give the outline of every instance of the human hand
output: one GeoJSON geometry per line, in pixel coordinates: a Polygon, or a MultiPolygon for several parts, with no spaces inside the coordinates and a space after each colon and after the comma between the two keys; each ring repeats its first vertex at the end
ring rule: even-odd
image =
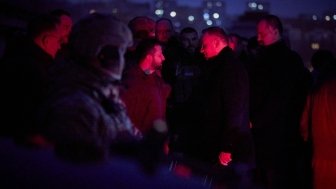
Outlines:
{"type": "Polygon", "coordinates": [[[220,164],[224,166],[228,166],[228,164],[232,161],[231,154],[232,153],[226,152],[220,152],[219,156],[218,156],[220,164]]]}

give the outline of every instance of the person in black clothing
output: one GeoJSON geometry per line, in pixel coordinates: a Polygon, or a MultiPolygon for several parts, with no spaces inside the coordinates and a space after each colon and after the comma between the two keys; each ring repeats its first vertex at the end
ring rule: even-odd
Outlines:
{"type": "Polygon", "coordinates": [[[217,184],[223,181],[224,184],[235,188],[251,188],[251,173],[254,163],[253,145],[251,132],[249,126],[249,85],[247,72],[228,45],[227,35],[220,27],[211,27],[204,30],[201,39],[201,52],[207,60],[202,66],[202,70],[199,83],[193,92],[190,100],[189,119],[189,130],[191,134],[185,137],[186,143],[185,153],[189,157],[195,158],[217,170],[223,170],[213,175],[217,184]],[[229,169],[233,172],[228,173],[229,169]]]}
{"type": "Polygon", "coordinates": [[[3,106],[6,110],[4,117],[6,124],[1,129],[3,135],[15,135],[19,141],[30,141],[27,143],[34,143],[36,136],[38,140],[37,144],[41,142],[38,136],[40,131],[35,122],[36,112],[43,101],[45,97],[47,89],[47,84],[50,77],[48,73],[55,63],[54,59],[58,51],[61,47],[62,37],[58,29],[58,19],[51,15],[48,14],[44,15],[40,15],[36,17],[28,23],[27,34],[19,39],[7,49],[2,62],[3,66],[1,77],[2,86],[4,90],[2,94],[3,106]]]}
{"type": "Polygon", "coordinates": [[[250,66],[251,102],[250,119],[251,119],[256,151],[256,161],[258,175],[266,188],[296,188],[300,187],[298,170],[300,153],[302,152],[302,143],[299,136],[299,122],[307,92],[311,81],[309,72],[304,66],[299,55],[288,47],[282,39],[282,34],[283,28],[280,20],[277,16],[271,15],[267,15],[258,22],[257,27],[258,36],[257,37],[259,44],[262,46],[256,58],[256,61],[250,66]]]}

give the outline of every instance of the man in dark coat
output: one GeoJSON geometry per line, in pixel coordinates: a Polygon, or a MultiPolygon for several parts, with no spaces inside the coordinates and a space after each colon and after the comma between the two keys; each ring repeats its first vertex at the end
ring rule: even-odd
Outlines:
{"type": "Polygon", "coordinates": [[[254,157],[252,137],[249,125],[249,118],[248,114],[249,106],[249,85],[247,72],[229,47],[226,34],[220,27],[211,27],[203,31],[203,35],[201,39],[201,51],[207,60],[203,66],[199,85],[196,88],[191,97],[190,120],[190,132],[193,136],[186,138],[190,151],[188,152],[193,158],[197,158],[212,166],[221,167],[232,168],[234,175],[238,175],[235,185],[241,188],[250,188],[251,181],[250,172],[253,166],[254,157]]]}
{"type": "Polygon", "coordinates": [[[39,107],[42,103],[46,93],[49,76],[48,72],[53,67],[55,63],[54,59],[61,46],[61,36],[58,27],[58,19],[51,15],[40,15],[28,22],[27,35],[21,37],[14,43],[9,45],[4,56],[3,63],[3,67],[1,76],[2,88],[3,86],[2,98],[3,106],[6,110],[3,118],[7,124],[2,126],[1,131],[3,135],[15,135],[20,142],[22,141],[30,143],[35,143],[34,138],[40,134],[40,129],[36,126],[35,119],[36,113],[39,107]]]}
{"type": "Polygon", "coordinates": [[[300,143],[299,138],[299,120],[309,83],[309,73],[305,68],[298,54],[289,49],[287,45],[281,40],[282,30],[282,26],[279,18],[273,15],[269,15],[259,21],[257,28],[258,36],[258,43],[264,47],[260,51],[256,61],[251,67],[250,79],[251,83],[251,120],[253,127],[253,132],[255,141],[256,151],[257,169],[260,174],[266,181],[267,188],[295,188],[298,180],[296,173],[297,161],[300,143]]]}

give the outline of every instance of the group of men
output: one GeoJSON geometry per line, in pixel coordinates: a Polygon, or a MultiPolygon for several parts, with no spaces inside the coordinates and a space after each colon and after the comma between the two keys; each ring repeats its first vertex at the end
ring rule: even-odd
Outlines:
{"type": "MultiPolygon", "coordinates": [[[[153,128],[156,132],[161,132],[160,127],[155,127],[156,121],[166,121],[168,101],[175,89],[169,68],[177,68],[168,64],[168,76],[161,72],[165,64],[174,57],[169,55],[169,42],[173,34],[171,22],[167,19],[157,20],[155,36],[151,29],[154,25],[151,21],[143,17],[141,23],[146,24],[145,29],[136,35],[133,31],[136,23],[129,22],[129,28],[111,15],[93,14],[79,21],[72,30],[71,36],[68,40],[72,24],[70,14],[58,11],[42,16],[31,22],[28,28],[28,34],[23,46],[16,46],[9,50],[4,58],[4,73],[2,81],[6,87],[5,99],[13,99],[5,103],[8,110],[8,119],[12,124],[5,128],[3,133],[12,135],[30,145],[54,146],[59,155],[65,158],[83,161],[103,160],[110,157],[111,147],[117,144],[132,144],[152,135],[153,128]],[[63,57],[67,64],[54,66],[56,58],[63,44],[68,46],[70,57],[63,57]],[[125,53],[131,51],[132,65],[128,61],[125,69],[125,53]],[[16,76],[10,84],[3,81],[12,76],[16,76]]],[[[209,27],[202,31],[199,48],[189,47],[190,41],[183,41],[187,50],[193,53],[198,49],[204,58],[197,77],[197,82],[188,96],[183,121],[186,130],[179,136],[183,141],[182,151],[185,156],[197,159],[209,166],[219,167],[223,172],[231,170],[234,181],[226,186],[234,188],[254,188],[253,170],[266,188],[300,188],[304,181],[300,176],[301,139],[299,129],[300,119],[310,84],[309,74],[298,54],[291,50],[282,38],[283,29],[280,19],[273,15],[267,15],[257,23],[257,38],[261,48],[247,70],[235,52],[230,48],[228,35],[221,27],[209,27]]],[[[167,132],[167,128],[163,128],[163,132],[167,132]]]]}

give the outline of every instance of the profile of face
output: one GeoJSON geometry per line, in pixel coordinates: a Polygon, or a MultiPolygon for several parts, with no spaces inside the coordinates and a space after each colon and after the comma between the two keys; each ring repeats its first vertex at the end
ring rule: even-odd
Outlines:
{"type": "Polygon", "coordinates": [[[54,59],[57,53],[61,47],[62,42],[62,38],[57,31],[52,31],[41,34],[41,43],[39,43],[43,45],[40,47],[54,59]]]}
{"type": "Polygon", "coordinates": [[[258,43],[263,46],[268,46],[272,44],[278,40],[279,38],[279,33],[277,29],[269,25],[266,21],[263,20],[259,22],[257,26],[257,35],[258,43]]]}
{"type": "Polygon", "coordinates": [[[58,29],[62,38],[62,42],[63,44],[67,44],[68,42],[69,35],[71,31],[73,23],[72,19],[70,19],[72,18],[66,15],[62,15],[61,17],[60,15],[60,21],[58,25],[58,29]]]}
{"type": "Polygon", "coordinates": [[[211,35],[207,34],[204,34],[201,39],[201,48],[200,52],[204,55],[205,59],[209,59],[216,56],[220,52],[217,49],[217,40],[218,40],[216,36],[211,35]]]}
{"type": "Polygon", "coordinates": [[[162,68],[162,64],[165,59],[165,58],[162,51],[162,47],[159,45],[155,45],[151,53],[152,59],[152,69],[155,70],[160,70],[162,68]]]}
{"type": "Polygon", "coordinates": [[[197,32],[191,32],[189,33],[181,33],[180,38],[181,36],[181,41],[184,48],[190,53],[194,53],[198,45],[199,41],[197,32]]]}
{"type": "Polygon", "coordinates": [[[155,27],[156,37],[158,41],[163,43],[167,43],[170,38],[174,34],[174,30],[173,27],[169,21],[165,20],[160,20],[162,21],[157,22],[155,27]]]}

